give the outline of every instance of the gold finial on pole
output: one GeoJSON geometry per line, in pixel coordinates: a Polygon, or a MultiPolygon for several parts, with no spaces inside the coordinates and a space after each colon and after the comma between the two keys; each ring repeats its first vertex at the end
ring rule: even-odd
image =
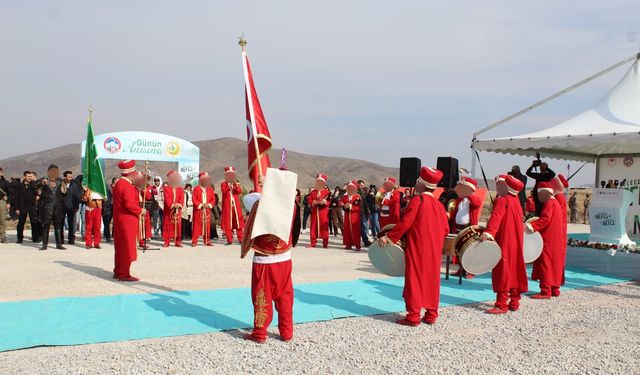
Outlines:
{"type": "Polygon", "coordinates": [[[92,119],[92,114],[94,110],[92,106],[90,105],[88,109],[89,113],[89,120],[91,123],[92,119]]]}
{"type": "Polygon", "coordinates": [[[239,40],[238,43],[243,49],[245,47],[247,43],[246,39],[244,39],[244,32],[242,35],[238,37],[239,40]]]}

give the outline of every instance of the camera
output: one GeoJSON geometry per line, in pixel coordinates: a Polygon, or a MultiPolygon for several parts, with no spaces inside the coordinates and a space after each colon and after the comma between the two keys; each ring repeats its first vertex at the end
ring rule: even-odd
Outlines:
{"type": "Polygon", "coordinates": [[[536,158],[533,162],[532,165],[535,167],[539,167],[542,163],[541,159],[540,154],[539,152],[536,152],[536,158]]]}

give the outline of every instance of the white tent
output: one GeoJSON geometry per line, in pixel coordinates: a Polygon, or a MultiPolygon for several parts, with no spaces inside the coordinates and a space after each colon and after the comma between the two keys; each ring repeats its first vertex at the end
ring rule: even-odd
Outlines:
{"type": "Polygon", "coordinates": [[[617,85],[593,107],[559,124],[537,132],[510,137],[490,139],[474,139],[472,146],[477,150],[528,156],[534,156],[537,151],[545,158],[549,158],[593,162],[603,156],[640,154],[640,60],[636,57],[634,63],[617,85]]]}

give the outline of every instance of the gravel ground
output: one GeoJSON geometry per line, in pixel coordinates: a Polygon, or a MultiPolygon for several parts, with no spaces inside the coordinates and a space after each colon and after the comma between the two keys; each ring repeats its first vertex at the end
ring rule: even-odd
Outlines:
{"type": "MultiPolygon", "coordinates": [[[[191,247],[189,242],[182,248],[172,247],[160,250],[161,243],[154,241],[150,244],[153,249],[143,253],[138,251],[138,260],[132,264],[132,274],[140,278],[143,282],[133,283],[115,282],[112,277],[114,251],[112,244],[104,243],[101,249],[86,250],[78,239],[75,245],[65,245],[68,250],[62,251],[51,247],[46,251],[38,251],[38,246],[26,240],[21,246],[14,243],[0,244],[0,264],[8,264],[12,267],[4,267],[0,273],[0,286],[10,286],[0,288],[0,302],[66,296],[89,296],[128,293],[144,293],[171,290],[196,290],[241,287],[250,287],[252,256],[240,260],[240,245],[225,246],[222,241],[217,241],[214,247],[191,247]]],[[[383,277],[370,263],[366,252],[344,251],[339,237],[331,237],[330,249],[307,249],[309,234],[303,234],[298,247],[293,250],[293,283],[303,283],[383,277]]],[[[8,241],[15,241],[15,233],[10,233],[8,241]]]]}
{"type": "Polygon", "coordinates": [[[548,301],[536,301],[524,298],[521,311],[500,316],[491,316],[483,313],[489,303],[442,308],[439,322],[434,326],[404,327],[392,323],[396,315],[355,318],[296,325],[294,341],[287,343],[279,342],[275,333],[265,346],[241,340],[242,331],[69,347],[48,347],[0,353],[0,369],[3,374],[197,374],[205,373],[222,374],[252,373],[257,374],[358,374],[457,373],[598,374],[636,374],[640,372],[640,358],[637,354],[640,332],[640,283],[625,283],[566,292],[559,298],[548,301]]]}

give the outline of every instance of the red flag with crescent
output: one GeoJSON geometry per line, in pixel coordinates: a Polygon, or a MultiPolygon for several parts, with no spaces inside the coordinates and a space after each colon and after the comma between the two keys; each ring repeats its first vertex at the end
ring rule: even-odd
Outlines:
{"type": "Polygon", "coordinates": [[[247,129],[248,165],[249,175],[253,182],[255,191],[260,192],[261,188],[258,183],[259,177],[266,175],[266,170],[270,167],[269,152],[272,147],[272,142],[269,130],[257,95],[249,62],[244,46],[243,45],[242,51],[245,82],[246,123],[247,129]]]}

